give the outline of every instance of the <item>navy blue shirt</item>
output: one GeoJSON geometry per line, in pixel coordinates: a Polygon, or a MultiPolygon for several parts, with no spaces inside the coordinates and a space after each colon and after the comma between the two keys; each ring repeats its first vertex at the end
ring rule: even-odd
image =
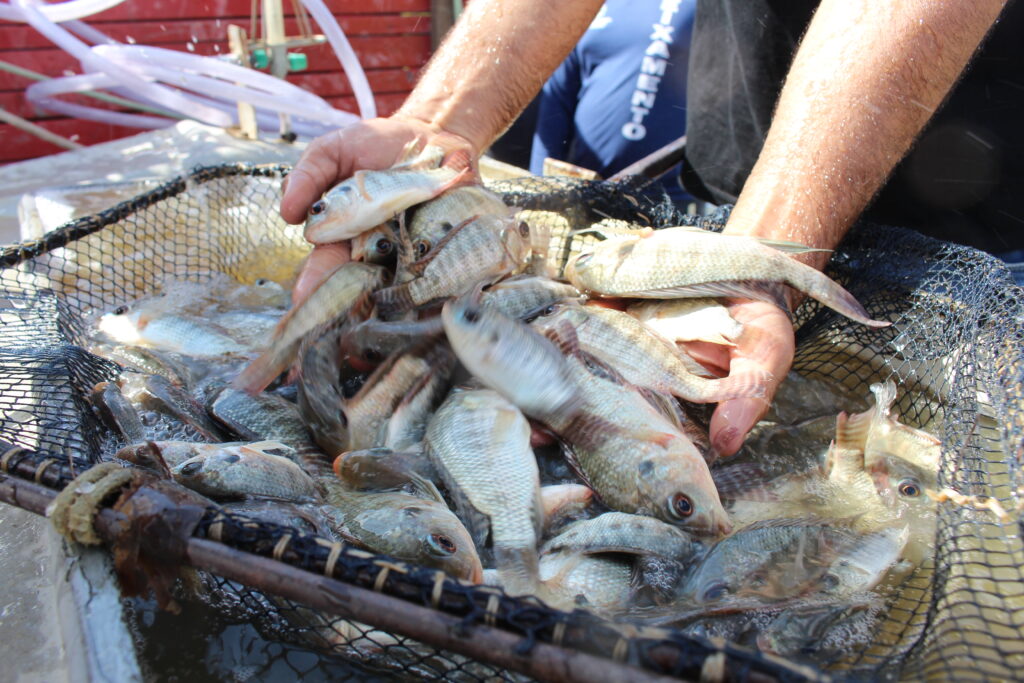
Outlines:
{"type": "MultiPolygon", "coordinates": [[[[685,134],[688,57],[696,0],[668,0],[642,2],[635,0],[608,0],[580,41],[542,89],[530,171],[540,174],[546,156],[595,170],[605,178],[685,134]]],[[[675,202],[691,200],[678,183],[679,169],[675,168],[664,175],[663,182],[675,202]]]]}

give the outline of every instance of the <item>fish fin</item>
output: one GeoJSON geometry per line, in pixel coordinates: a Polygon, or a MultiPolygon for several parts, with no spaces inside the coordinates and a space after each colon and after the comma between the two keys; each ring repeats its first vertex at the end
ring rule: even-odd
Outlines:
{"type": "Polygon", "coordinates": [[[494,544],[494,557],[496,568],[505,592],[510,595],[531,595],[536,593],[539,582],[539,560],[536,548],[532,546],[516,547],[494,544]]]}
{"type": "Polygon", "coordinates": [[[895,403],[897,391],[895,383],[891,380],[870,385],[870,389],[874,395],[876,405],[875,410],[876,419],[882,419],[890,416],[892,406],[895,403]]]}
{"type": "Polygon", "coordinates": [[[467,165],[458,172],[456,176],[439,187],[435,195],[438,196],[449,190],[464,186],[477,185],[477,180],[471,166],[467,165]]]}
{"type": "Polygon", "coordinates": [[[408,283],[396,285],[379,290],[373,293],[373,300],[379,314],[383,319],[395,314],[411,310],[417,306],[412,298],[411,289],[408,283]]]}
{"type": "Polygon", "coordinates": [[[457,150],[443,157],[440,166],[460,171],[471,167],[472,163],[472,157],[468,151],[464,150],[457,150]]]}
{"type": "Polygon", "coordinates": [[[768,371],[755,371],[743,372],[718,379],[712,379],[706,380],[711,391],[707,395],[702,397],[706,402],[715,403],[733,399],[750,397],[761,398],[767,395],[767,388],[774,376],[768,371]]]}
{"type": "Polygon", "coordinates": [[[877,406],[867,411],[851,415],[845,412],[840,412],[837,416],[835,445],[837,449],[863,451],[874,423],[874,417],[877,406]]]}
{"type": "Polygon", "coordinates": [[[437,501],[447,508],[448,506],[447,502],[434,483],[418,474],[410,471],[409,476],[410,486],[413,492],[423,498],[437,501]]]}
{"type": "Polygon", "coordinates": [[[593,491],[593,499],[603,503],[598,492],[594,488],[582,467],[574,446],[570,442],[560,438],[559,442],[562,454],[571,470],[574,472],[584,485],[593,491]]]}
{"type": "Polygon", "coordinates": [[[171,469],[163,457],[160,449],[157,443],[150,440],[146,440],[146,446],[149,454],[152,455],[152,463],[163,478],[172,479],[171,469]]]}
{"type": "Polygon", "coordinates": [[[368,202],[373,202],[373,197],[368,192],[365,185],[365,181],[366,175],[371,172],[365,170],[355,171],[352,177],[357,190],[363,199],[368,202]]]}
{"type": "Polygon", "coordinates": [[[756,237],[755,240],[763,245],[788,254],[823,253],[832,253],[834,250],[821,248],[814,248],[797,242],[756,237]]]}
{"type": "Polygon", "coordinates": [[[760,280],[731,280],[700,283],[633,293],[634,294],[657,295],[663,298],[713,298],[728,297],[752,299],[766,302],[776,305],[792,317],[790,307],[785,294],[785,284],[760,280]]]}
{"type": "MultiPolygon", "coordinates": [[[[346,315],[346,320],[352,324],[366,321],[372,316],[374,305],[373,291],[364,291],[354,300],[346,315]]],[[[317,330],[322,334],[325,330],[317,330]]],[[[332,325],[322,327],[331,327],[332,325]]]]}
{"type": "Polygon", "coordinates": [[[242,372],[233,379],[230,384],[233,388],[244,391],[254,396],[260,393],[268,386],[283,372],[287,369],[293,358],[293,351],[298,348],[296,344],[292,344],[286,353],[276,353],[269,351],[262,354],[245,367],[242,372]]]}
{"type": "Polygon", "coordinates": [[[544,336],[554,343],[565,356],[577,356],[582,353],[576,329],[567,320],[561,320],[551,328],[544,331],[544,336]]]}
{"type": "Polygon", "coordinates": [[[759,465],[752,463],[740,463],[711,468],[711,475],[720,496],[725,499],[738,500],[747,500],[761,502],[774,502],[780,499],[765,485],[769,477],[759,465]]]}

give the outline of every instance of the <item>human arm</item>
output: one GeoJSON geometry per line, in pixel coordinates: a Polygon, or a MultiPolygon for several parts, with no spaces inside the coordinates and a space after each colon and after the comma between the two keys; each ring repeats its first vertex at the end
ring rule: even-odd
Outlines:
{"type": "MultiPolygon", "coordinates": [[[[867,205],[947,94],[1004,5],[1004,0],[965,2],[958,0],[824,0],[820,5],[794,58],[762,151],[738,199],[724,232],[800,242],[813,247],[833,249],[867,205]]],[[[783,327],[784,314],[767,304],[735,301],[732,305],[738,316],[750,317],[763,332],[775,331],[777,343],[756,349],[758,335],[719,358],[719,365],[735,363],[731,370],[768,369],[780,382],[792,363],[792,329],[783,327]]],[[[752,425],[764,414],[768,404],[764,399],[738,399],[718,405],[711,424],[711,440],[721,454],[735,453],[752,425]]],[[[829,256],[818,253],[796,257],[822,269],[829,256]]]]}
{"type": "Polygon", "coordinates": [[[281,205],[281,216],[291,224],[303,221],[309,206],[330,187],[360,168],[383,169],[394,163],[405,144],[415,139],[439,144],[449,151],[466,150],[474,160],[518,115],[576,43],[600,7],[602,0],[575,0],[551,3],[544,0],[473,0],[425,68],[419,82],[400,109],[392,116],[358,123],[315,140],[304,153],[287,180],[281,205]]]}

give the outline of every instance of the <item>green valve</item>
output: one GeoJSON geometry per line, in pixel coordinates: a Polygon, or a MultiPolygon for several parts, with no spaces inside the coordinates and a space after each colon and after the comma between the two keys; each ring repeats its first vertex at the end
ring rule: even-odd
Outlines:
{"type": "Polygon", "coordinates": [[[288,63],[290,71],[305,71],[308,67],[308,58],[306,54],[302,53],[290,53],[288,55],[288,63]]]}
{"type": "Polygon", "coordinates": [[[250,60],[253,68],[262,69],[269,67],[269,56],[266,50],[262,48],[258,48],[253,50],[250,56],[250,60]]]}

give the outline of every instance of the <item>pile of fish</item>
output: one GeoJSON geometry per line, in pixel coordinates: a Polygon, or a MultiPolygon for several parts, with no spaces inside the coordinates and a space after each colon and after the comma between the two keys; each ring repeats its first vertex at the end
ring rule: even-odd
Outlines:
{"type": "Polygon", "coordinates": [[[888,594],[932,553],[936,510],[926,491],[935,489],[940,445],[933,436],[900,423],[892,411],[894,384],[875,384],[876,405],[864,413],[830,415],[796,427],[763,422],[739,457],[716,459],[697,405],[764,395],[769,375],[717,376],[687,355],[682,344],[693,339],[731,346],[745,333],[717,297],[751,297],[784,304],[788,285],[861,324],[882,327],[840,285],[789,256],[807,248],[680,227],[653,230],[607,220],[587,229],[602,236],[562,265],[549,252],[556,238],[536,219],[444,164],[441,151],[428,148],[387,171],[363,171],[329,191],[311,210],[305,237],[318,245],[351,239],[353,260],[293,291],[263,278],[244,285],[224,275],[200,284],[168,280],[158,294],[98,314],[93,350],[124,368],[118,380],[95,387],[92,404],[112,430],[118,458],[155,469],[230,510],[299,528],[521,595],[536,595],[553,606],[663,624],[746,642],[776,653],[812,652],[829,642],[839,650],[877,615],[888,594]],[[750,452],[767,431],[778,428],[802,444],[798,466],[792,453],[750,452]]]}

